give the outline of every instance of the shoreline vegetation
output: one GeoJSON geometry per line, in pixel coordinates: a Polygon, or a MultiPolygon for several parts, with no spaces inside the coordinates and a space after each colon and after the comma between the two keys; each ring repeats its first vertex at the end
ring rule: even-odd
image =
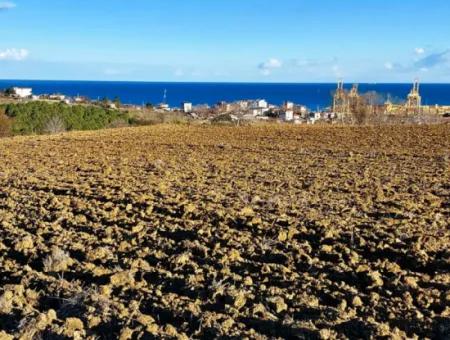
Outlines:
{"type": "Polygon", "coordinates": [[[129,127],[133,126],[152,125],[162,123],[186,123],[189,118],[181,113],[171,112],[163,113],[150,110],[146,110],[143,112],[137,112],[132,110],[111,108],[105,105],[85,104],[68,104],[60,102],[31,101],[29,102],[12,102],[0,104],[0,137],[7,137],[19,135],[38,135],[59,133],[69,131],[75,131],[98,130],[110,128],[129,127]]]}
{"type": "MultiPolygon", "coordinates": [[[[161,111],[151,107],[147,107],[141,110],[126,108],[112,108],[108,103],[68,104],[63,102],[33,101],[22,102],[16,100],[0,101],[0,137],[10,137],[20,135],[37,135],[61,133],[68,131],[81,131],[163,124],[227,125],[237,126],[246,125],[280,123],[275,117],[264,121],[236,120],[232,114],[220,113],[213,116],[206,116],[195,119],[189,114],[179,111],[161,111]]],[[[448,123],[448,118],[434,115],[407,115],[403,116],[395,115],[366,115],[366,112],[359,112],[358,115],[354,115],[351,121],[341,122],[341,125],[360,125],[433,124],[448,123]]],[[[336,124],[337,122],[322,121],[318,124],[325,125],[336,124]]]]}

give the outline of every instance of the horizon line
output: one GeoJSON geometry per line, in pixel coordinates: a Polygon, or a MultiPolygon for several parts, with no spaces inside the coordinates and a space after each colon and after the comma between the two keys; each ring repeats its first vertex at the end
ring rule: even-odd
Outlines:
{"type": "MultiPolygon", "coordinates": [[[[257,81],[179,81],[157,80],[99,80],[77,79],[36,79],[38,78],[26,79],[23,78],[15,79],[0,78],[0,81],[31,81],[54,82],[94,82],[117,83],[158,83],[191,84],[231,84],[274,85],[288,85],[311,84],[323,85],[324,84],[337,84],[339,80],[334,81],[325,81],[321,82],[317,81],[292,82],[272,81],[261,82],[257,81]]],[[[368,82],[346,81],[344,79],[344,84],[384,85],[400,85],[413,84],[415,81],[407,82],[368,82]]],[[[450,82],[422,82],[419,84],[430,85],[450,85],[450,82]]]]}

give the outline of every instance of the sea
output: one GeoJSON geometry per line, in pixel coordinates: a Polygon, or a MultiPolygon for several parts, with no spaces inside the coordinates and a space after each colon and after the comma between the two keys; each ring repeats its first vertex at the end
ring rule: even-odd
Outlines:
{"type": "MultiPolygon", "coordinates": [[[[84,96],[93,100],[119,97],[122,103],[140,105],[150,103],[154,105],[163,102],[166,92],[166,102],[173,107],[180,107],[182,102],[191,102],[195,105],[207,104],[211,106],[221,101],[230,102],[239,100],[266,99],[270,104],[279,105],[286,101],[291,101],[297,104],[306,106],[313,110],[326,108],[330,106],[332,93],[336,88],[336,84],[328,83],[220,83],[156,82],[96,81],[15,80],[0,80],[0,90],[14,86],[23,87],[31,87],[35,95],[60,93],[69,96],[84,96]]],[[[389,98],[395,102],[405,100],[412,87],[412,84],[396,84],[367,83],[359,85],[359,92],[376,91],[383,100],[389,98]]],[[[420,89],[424,105],[450,105],[450,84],[421,84],[420,89]]],[[[346,88],[350,89],[353,84],[346,84],[346,88]]]]}

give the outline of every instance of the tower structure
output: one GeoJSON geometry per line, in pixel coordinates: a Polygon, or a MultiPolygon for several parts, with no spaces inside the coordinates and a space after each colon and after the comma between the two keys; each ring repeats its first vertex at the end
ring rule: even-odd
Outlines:
{"type": "Polygon", "coordinates": [[[354,84],[348,95],[349,107],[351,111],[353,111],[358,107],[360,96],[358,90],[358,85],[356,84],[354,84]]]}
{"type": "Polygon", "coordinates": [[[422,99],[420,95],[419,89],[420,85],[419,86],[419,81],[416,79],[414,82],[413,87],[411,91],[408,95],[407,101],[406,105],[407,113],[413,113],[415,114],[420,113],[421,109],[422,99]]]}
{"type": "Polygon", "coordinates": [[[167,104],[167,89],[164,89],[163,102],[162,101],[163,104],[167,104]]]}
{"type": "Polygon", "coordinates": [[[337,118],[342,118],[347,114],[349,113],[349,103],[348,96],[344,88],[344,83],[342,80],[338,81],[337,88],[333,98],[333,111],[337,116],[337,118]]]}

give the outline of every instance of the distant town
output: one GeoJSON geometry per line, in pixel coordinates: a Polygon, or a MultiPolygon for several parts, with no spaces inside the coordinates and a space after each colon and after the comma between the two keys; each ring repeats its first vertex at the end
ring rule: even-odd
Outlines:
{"type": "Polygon", "coordinates": [[[120,102],[120,98],[110,99],[106,98],[94,100],[81,96],[70,97],[59,93],[53,94],[35,95],[32,88],[13,87],[0,91],[0,99],[16,102],[40,101],[64,103],[68,105],[100,105],[107,108],[120,110],[143,111],[149,110],[163,114],[173,112],[182,113],[192,119],[239,122],[264,121],[275,121],[296,124],[313,124],[318,122],[345,123],[361,123],[375,119],[384,119],[388,117],[421,117],[448,118],[450,114],[450,106],[430,105],[422,105],[422,99],[420,93],[420,85],[418,81],[413,82],[410,92],[405,100],[394,102],[388,97],[386,101],[381,95],[375,92],[359,93],[357,83],[349,90],[345,90],[343,81],[338,81],[335,92],[330,95],[330,105],[327,109],[314,111],[304,105],[288,101],[281,105],[274,105],[263,99],[241,100],[233,102],[220,102],[213,106],[205,105],[195,105],[190,102],[182,102],[179,107],[171,107],[167,102],[167,92],[164,91],[163,99],[161,103],[155,105],[150,103],[141,105],[124,104],[120,102]]]}

